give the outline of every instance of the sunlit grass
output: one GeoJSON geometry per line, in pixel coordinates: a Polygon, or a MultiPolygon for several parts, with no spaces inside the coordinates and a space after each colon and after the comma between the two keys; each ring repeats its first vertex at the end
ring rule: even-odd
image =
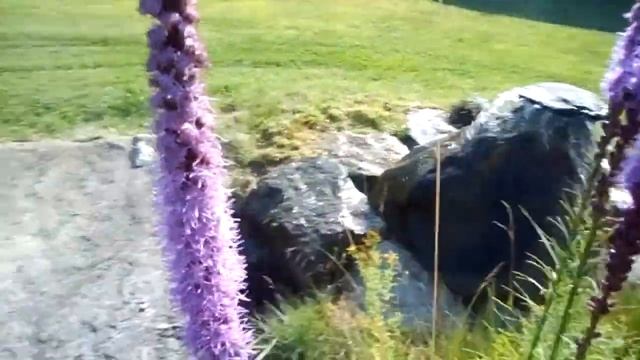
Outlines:
{"type": "MultiPolygon", "coordinates": [[[[613,40],[612,34],[552,25],[468,11],[430,1],[404,0],[333,0],[327,1],[242,0],[199,2],[203,18],[201,30],[214,63],[209,75],[210,93],[217,101],[223,123],[222,133],[243,148],[235,155],[241,161],[262,157],[268,160],[278,160],[303,147],[314,132],[336,127],[397,129],[408,104],[415,102],[445,106],[473,93],[489,96],[511,87],[538,81],[564,81],[595,90],[613,40]],[[349,116],[337,119],[328,116],[327,107],[359,109],[374,121],[360,122],[349,116]]],[[[52,2],[31,0],[2,0],[0,6],[0,139],[13,140],[87,133],[140,131],[146,129],[150,118],[145,101],[148,95],[145,71],[146,50],[144,35],[150,23],[136,12],[136,1],[65,0],[52,2]]]]}

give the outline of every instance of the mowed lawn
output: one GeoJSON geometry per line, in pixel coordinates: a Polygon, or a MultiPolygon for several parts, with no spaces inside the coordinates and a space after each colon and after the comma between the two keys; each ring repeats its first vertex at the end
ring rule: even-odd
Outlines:
{"type": "MultiPolygon", "coordinates": [[[[514,86],[540,81],[563,81],[597,91],[614,39],[613,34],[566,27],[474,12],[425,0],[201,0],[201,33],[208,46],[213,64],[208,76],[209,90],[221,115],[222,133],[236,142],[244,158],[255,157],[259,148],[285,152],[303,146],[305,130],[316,131],[344,127],[392,129],[398,126],[402,113],[411,102],[444,106],[472,94],[490,96],[514,86]]],[[[15,140],[140,131],[148,127],[145,33],[150,22],[136,12],[138,0],[0,0],[0,140],[15,140]]]]}

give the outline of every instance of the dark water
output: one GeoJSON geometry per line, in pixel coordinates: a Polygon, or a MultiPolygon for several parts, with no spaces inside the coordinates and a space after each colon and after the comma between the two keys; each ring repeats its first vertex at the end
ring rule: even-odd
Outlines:
{"type": "Polygon", "coordinates": [[[485,12],[507,15],[545,22],[603,31],[614,32],[622,31],[626,25],[626,20],[622,17],[624,13],[628,12],[635,0],[442,0],[447,4],[485,12]]]}

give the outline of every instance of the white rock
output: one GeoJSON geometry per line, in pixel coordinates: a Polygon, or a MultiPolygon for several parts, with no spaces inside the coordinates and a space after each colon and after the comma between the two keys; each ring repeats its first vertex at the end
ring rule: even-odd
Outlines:
{"type": "Polygon", "coordinates": [[[320,150],[328,156],[337,160],[348,169],[350,173],[357,173],[374,176],[378,176],[384,171],[409,153],[409,149],[395,137],[391,135],[383,133],[378,133],[360,134],[346,131],[330,134],[321,141],[320,150]]]}
{"type": "Polygon", "coordinates": [[[454,127],[447,123],[447,113],[440,109],[426,108],[412,111],[407,115],[407,127],[409,131],[409,135],[420,145],[439,139],[446,138],[449,134],[459,131],[454,127]]]}
{"type": "Polygon", "coordinates": [[[132,168],[138,168],[147,166],[152,165],[156,158],[156,153],[154,148],[152,144],[154,138],[150,135],[137,135],[133,137],[132,144],[132,148],[130,154],[130,159],[132,168]]]}

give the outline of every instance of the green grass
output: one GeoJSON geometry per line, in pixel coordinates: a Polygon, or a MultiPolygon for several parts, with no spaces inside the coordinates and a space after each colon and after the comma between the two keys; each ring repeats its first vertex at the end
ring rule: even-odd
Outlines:
{"type": "MultiPolygon", "coordinates": [[[[467,11],[428,0],[212,0],[199,2],[203,18],[201,29],[214,65],[209,76],[210,93],[216,99],[224,121],[222,133],[236,142],[244,160],[266,154],[276,160],[302,147],[310,137],[308,129],[322,131],[334,127],[397,129],[404,109],[412,102],[445,106],[470,94],[489,96],[511,87],[538,81],[564,81],[596,91],[614,39],[612,34],[571,28],[467,11]]],[[[137,0],[68,0],[52,1],[30,0],[0,0],[0,140],[19,140],[112,132],[131,132],[146,129],[149,121],[146,99],[148,91],[143,65],[146,59],[144,34],[150,22],[136,13],[137,0]]]]}
{"type": "MultiPolygon", "coordinates": [[[[558,268],[545,267],[547,274],[561,280],[552,290],[555,295],[547,298],[550,311],[546,322],[541,323],[544,305],[529,303],[529,311],[515,310],[499,300],[489,301],[481,311],[474,315],[470,313],[456,314],[451,324],[444,326],[442,314],[437,333],[435,347],[431,347],[429,325],[404,327],[402,315],[392,305],[395,276],[399,268],[394,254],[382,254],[377,250],[378,236],[372,233],[365,239],[364,244],[351,246],[347,251],[354,259],[362,279],[364,294],[354,296],[362,300],[363,307],[354,304],[352,295],[336,299],[333,295],[320,292],[312,299],[289,299],[281,304],[280,308],[256,318],[257,348],[266,359],[319,359],[458,360],[525,360],[538,326],[543,326],[540,339],[531,359],[551,359],[550,353],[569,291],[577,259],[555,247],[556,256],[569,256],[558,268]]],[[[638,304],[640,289],[637,284],[627,283],[623,291],[613,297],[617,304],[609,315],[605,316],[598,329],[601,335],[591,344],[587,359],[599,360],[612,359],[625,360],[640,359],[640,308],[638,304]]],[[[589,323],[591,314],[587,306],[590,297],[598,292],[592,287],[601,279],[595,267],[589,273],[589,279],[584,278],[579,281],[579,292],[571,310],[572,317],[562,339],[558,359],[574,359],[576,350],[575,341],[581,338],[589,323]]],[[[578,251],[585,239],[580,234],[572,243],[573,251],[578,251]]],[[[602,260],[596,255],[591,260],[593,264],[602,260]]]]}

